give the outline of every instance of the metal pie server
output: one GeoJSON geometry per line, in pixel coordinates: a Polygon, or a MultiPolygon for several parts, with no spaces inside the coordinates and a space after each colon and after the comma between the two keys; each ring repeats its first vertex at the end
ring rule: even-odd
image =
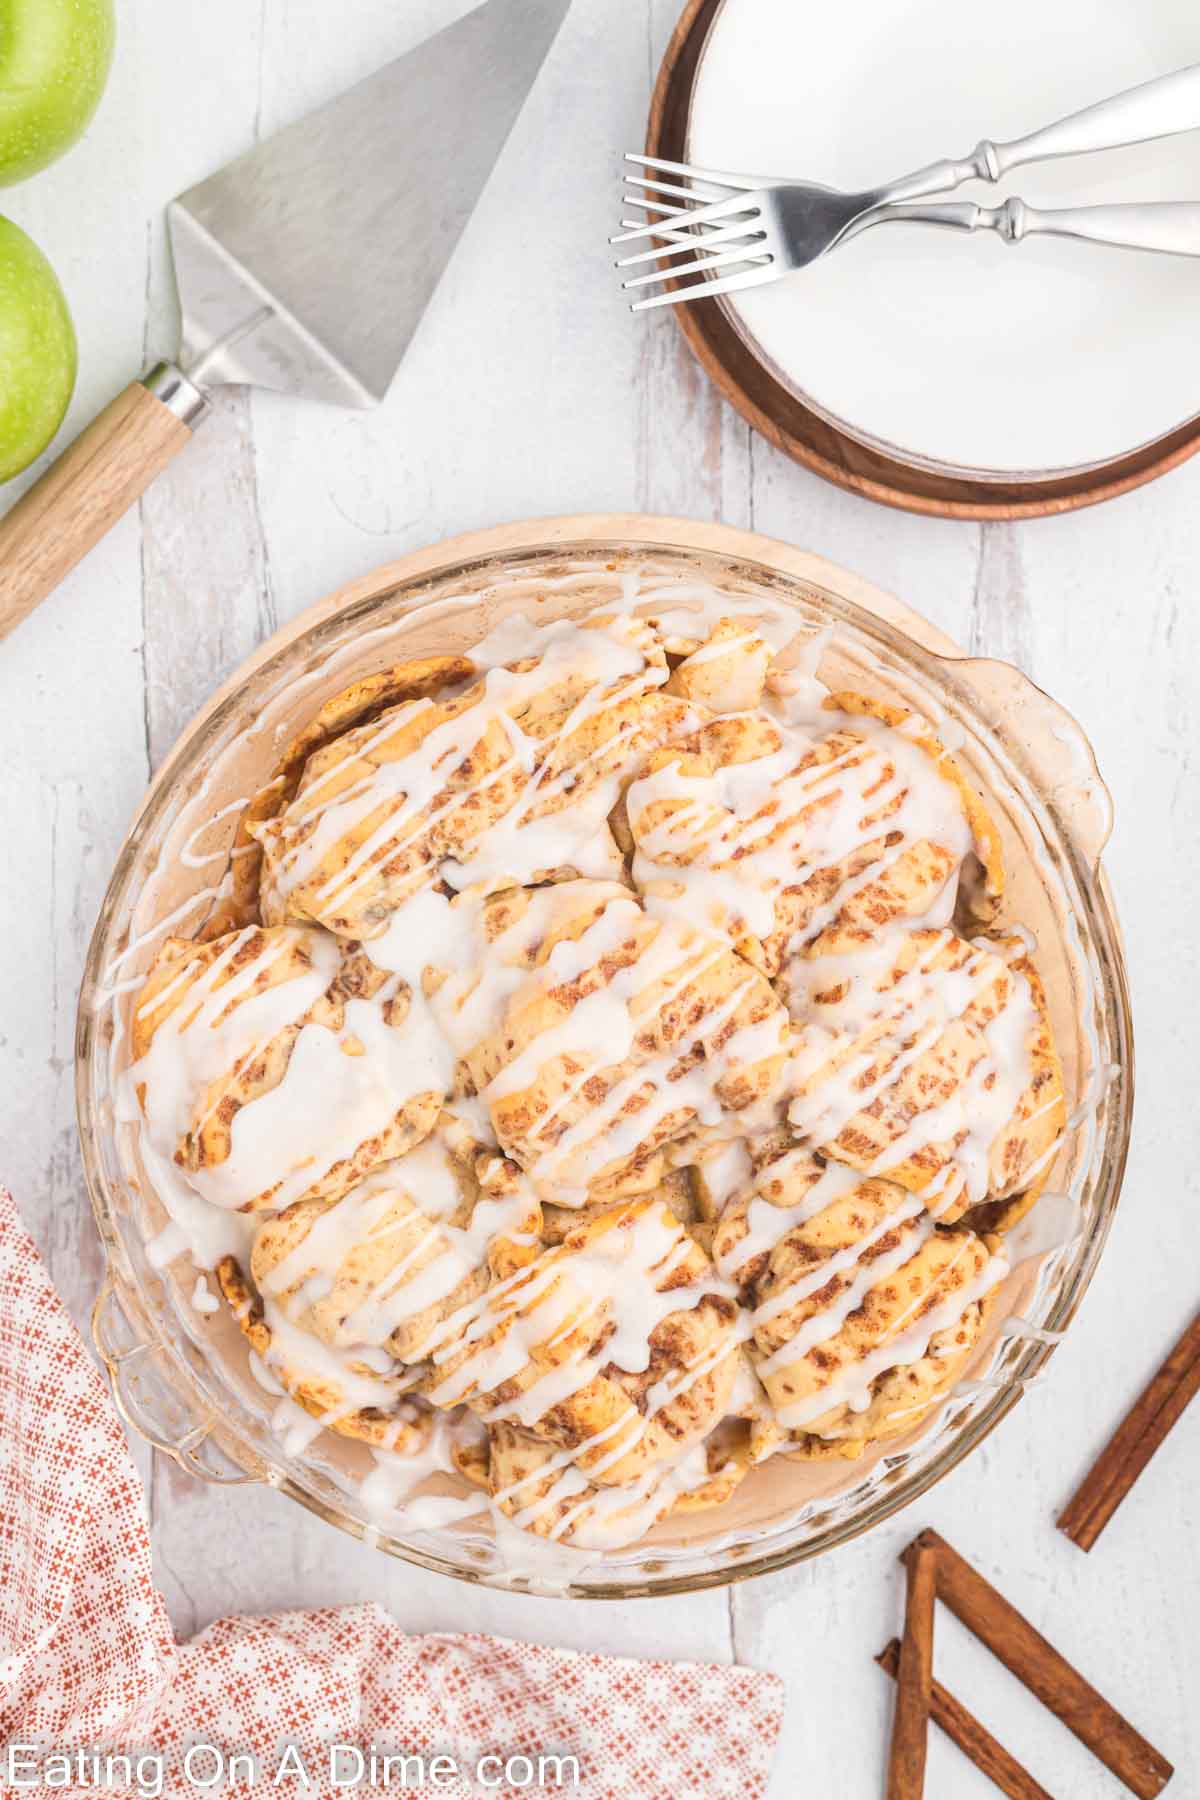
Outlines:
{"type": "Polygon", "coordinates": [[[210,407],[206,390],[224,383],[247,383],[330,404],[366,409],[381,400],[497,161],[568,9],[569,0],[489,0],[465,17],[170,202],[168,222],[181,304],[182,340],[178,356],[135,381],[97,417],[0,522],[0,637],[27,615],[98,541],[188,441],[210,407]]]}

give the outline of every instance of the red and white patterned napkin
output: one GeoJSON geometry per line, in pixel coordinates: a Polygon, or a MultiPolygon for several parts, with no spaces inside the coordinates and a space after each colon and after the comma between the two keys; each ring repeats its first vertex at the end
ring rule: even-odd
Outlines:
{"type": "Polygon", "coordinates": [[[94,1795],[104,1772],[85,1762],[75,1783],[61,1780],[65,1757],[130,1755],[134,1785],[118,1762],[115,1792],[157,1791],[167,1800],[205,1793],[353,1794],[354,1751],[343,1751],[331,1773],[330,1745],[354,1745],[364,1758],[358,1790],[465,1796],[555,1790],[592,1800],[749,1800],[763,1795],[783,1710],[779,1678],[739,1667],[636,1661],[470,1635],[406,1636],[381,1608],[370,1605],[219,1620],[188,1644],[178,1645],[153,1578],[144,1496],[105,1382],[83,1346],[7,1193],[0,1188],[0,1792],[19,1777],[31,1790],[94,1795]],[[209,1785],[219,1755],[254,1758],[254,1786],[209,1785]],[[416,1764],[371,1772],[370,1746],[425,1757],[428,1785],[415,1786],[416,1764]],[[569,1764],[545,1764],[543,1786],[527,1780],[524,1759],[555,1755],[578,1758],[578,1785],[569,1764]]]}

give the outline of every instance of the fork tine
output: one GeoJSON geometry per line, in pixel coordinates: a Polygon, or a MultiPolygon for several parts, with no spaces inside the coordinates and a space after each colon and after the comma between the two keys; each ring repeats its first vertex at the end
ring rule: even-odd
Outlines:
{"type": "Polygon", "coordinates": [[[694,252],[699,249],[709,251],[740,244],[751,255],[761,253],[766,236],[761,232],[747,232],[743,227],[731,227],[725,230],[716,230],[704,235],[672,230],[672,244],[649,249],[619,260],[614,264],[619,269],[676,255],[685,250],[694,252]]]}
{"type": "MultiPolygon", "coordinates": [[[[678,170],[663,171],[659,173],[671,173],[676,172],[687,175],[689,192],[696,198],[701,200],[712,201],[730,197],[738,190],[724,184],[720,184],[697,177],[693,178],[685,169],[684,165],[679,165],[678,170]]],[[[627,155],[625,161],[636,165],[643,160],[627,155]]],[[[625,179],[636,179],[626,168],[625,179]]]]}
{"type": "MultiPolygon", "coordinates": [[[[634,195],[624,193],[621,204],[634,206],[645,212],[658,214],[666,222],[658,226],[658,234],[671,237],[690,227],[693,215],[689,208],[644,200],[634,195]]],[[[754,214],[747,214],[741,217],[732,214],[733,223],[726,225],[725,221],[716,221],[709,225],[701,224],[692,233],[693,241],[699,241],[712,232],[728,229],[746,234],[759,228],[754,214]]],[[[649,221],[623,218],[620,223],[624,229],[635,230],[649,221]]]]}
{"type": "Polygon", "coordinates": [[[657,179],[626,174],[626,183],[650,191],[694,202],[699,198],[709,204],[724,200],[735,200],[739,198],[737,194],[708,196],[700,195],[695,188],[662,181],[657,179]]]}
{"type": "MultiPolygon", "coordinates": [[[[687,217],[689,209],[676,205],[651,200],[644,197],[624,192],[622,196],[622,204],[637,207],[646,212],[678,218],[687,217]]],[[[631,227],[645,221],[621,221],[631,227]]]]}
{"type": "MultiPolygon", "coordinates": [[[[693,216],[692,210],[675,204],[651,201],[635,195],[626,193],[622,195],[622,204],[636,207],[647,213],[655,213],[681,227],[690,223],[693,216]]],[[[648,221],[643,220],[622,219],[622,225],[633,230],[648,221]]],[[[740,228],[754,229],[753,215],[745,214],[747,223],[740,228]]],[[[702,224],[696,235],[710,228],[702,224]]],[[[721,228],[718,220],[711,229],[721,228]]]]}
{"type": "MultiPolygon", "coordinates": [[[[678,206],[656,205],[654,209],[673,222],[661,224],[659,234],[664,240],[686,244],[704,244],[723,229],[721,225],[701,226],[694,230],[688,228],[688,209],[678,206]]],[[[623,217],[620,222],[623,230],[633,231],[646,221],[623,217]]],[[[625,200],[648,211],[651,204],[625,196],[625,200]]],[[[746,232],[746,226],[732,228],[742,233],[746,232]]]]}
{"type": "MultiPolygon", "coordinates": [[[[745,195],[740,194],[731,199],[692,209],[686,215],[688,225],[702,225],[717,221],[744,217],[749,225],[760,216],[759,204],[748,205],[745,195]]],[[[664,227],[656,222],[652,221],[629,232],[611,237],[609,243],[618,244],[639,237],[650,237],[663,234],[664,227]]]]}
{"type": "Polygon", "coordinates": [[[711,171],[685,164],[634,153],[626,153],[625,160],[644,167],[685,176],[695,181],[700,181],[717,186],[748,191],[756,189],[764,185],[760,180],[717,171],[711,171]]]}
{"type": "MultiPolygon", "coordinates": [[[[664,237],[667,242],[677,245],[682,248],[695,248],[699,242],[702,247],[706,241],[705,235],[701,233],[689,233],[683,230],[664,228],[664,237]]],[[[623,220],[622,225],[632,227],[636,222],[631,220],[623,220]]],[[[653,254],[660,255],[666,253],[661,249],[653,254]]],[[[614,266],[620,267],[624,265],[618,263],[614,266]]]]}
{"type": "Polygon", "coordinates": [[[773,262],[738,274],[724,276],[716,280],[701,279],[680,289],[671,290],[633,302],[630,310],[634,312],[680,303],[693,299],[705,298],[762,284],[782,277],[787,272],[773,262]]]}
{"type": "MultiPolygon", "coordinates": [[[[723,229],[719,223],[711,227],[702,225],[694,231],[690,230],[691,213],[688,208],[677,205],[650,202],[628,194],[623,196],[623,203],[630,204],[644,211],[654,211],[673,222],[660,226],[660,232],[664,237],[689,239],[694,242],[702,241],[711,233],[723,229]]],[[[647,221],[623,218],[620,222],[623,229],[633,230],[647,221]]],[[[744,231],[755,227],[745,225],[736,228],[744,231]]]]}
{"type": "Polygon", "coordinates": [[[702,272],[754,262],[762,261],[769,264],[772,259],[768,256],[764,259],[755,257],[754,252],[743,247],[731,247],[722,253],[708,257],[701,257],[687,263],[675,264],[668,268],[655,269],[627,279],[621,285],[626,290],[671,280],[683,275],[702,272]]]}

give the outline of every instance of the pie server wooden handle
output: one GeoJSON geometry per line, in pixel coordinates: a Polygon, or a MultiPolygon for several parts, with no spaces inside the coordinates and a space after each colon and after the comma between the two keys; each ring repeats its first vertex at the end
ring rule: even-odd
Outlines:
{"type": "Polygon", "coordinates": [[[0,521],[0,638],[6,635],[44,599],[136,501],[166,464],[187,444],[210,402],[173,364],[163,363],[130,385],[105,408],[0,521]]]}

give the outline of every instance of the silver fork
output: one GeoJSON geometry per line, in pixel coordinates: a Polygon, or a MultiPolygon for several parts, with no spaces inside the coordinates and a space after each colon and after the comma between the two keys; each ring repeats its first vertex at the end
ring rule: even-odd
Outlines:
{"type": "MultiPolygon", "coordinates": [[[[891,223],[918,223],[962,232],[993,231],[1009,244],[1017,244],[1029,236],[1050,234],[1116,248],[1200,257],[1200,203],[1184,202],[1131,203],[1058,209],[1036,209],[1014,195],[994,209],[967,202],[893,204],[858,217],[837,239],[839,245],[875,226],[891,223]]],[[[699,282],[681,290],[663,292],[633,304],[631,310],[671,304],[706,295],[777,279],[790,272],[782,257],[716,282],[699,282]]],[[[624,282],[625,289],[675,278],[676,269],[660,270],[624,282]]],[[[668,228],[694,250],[697,240],[684,229],[668,228]]],[[[778,227],[768,227],[764,242],[770,244],[778,227]]],[[[705,268],[702,260],[688,267],[705,268]]]]}
{"type": "Polygon", "coordinates": [[[648,286],[695,273],[699,279],[673,291],[654,294],[635,302],[634,310],[760,285],[806,266],[841,241],[859,221],[889,205],[950,191],[973,178],[996,182],[1015,167],[1157,139],[1200,127],[1200,67],[1200,63],[1130,89],[1010,143],[983,140],[965,160],[944,159],[875,189],[846,193],[813,184],[711,171],[661,159],[630,154],[625,160],[654,173],[630,177],[626,202],[657,216],[615,235],[613,244],[659,239],[656,246],[620,260],[622,269],[689,255],[693,258],[626,279],[625,288],[648,286]]]}

